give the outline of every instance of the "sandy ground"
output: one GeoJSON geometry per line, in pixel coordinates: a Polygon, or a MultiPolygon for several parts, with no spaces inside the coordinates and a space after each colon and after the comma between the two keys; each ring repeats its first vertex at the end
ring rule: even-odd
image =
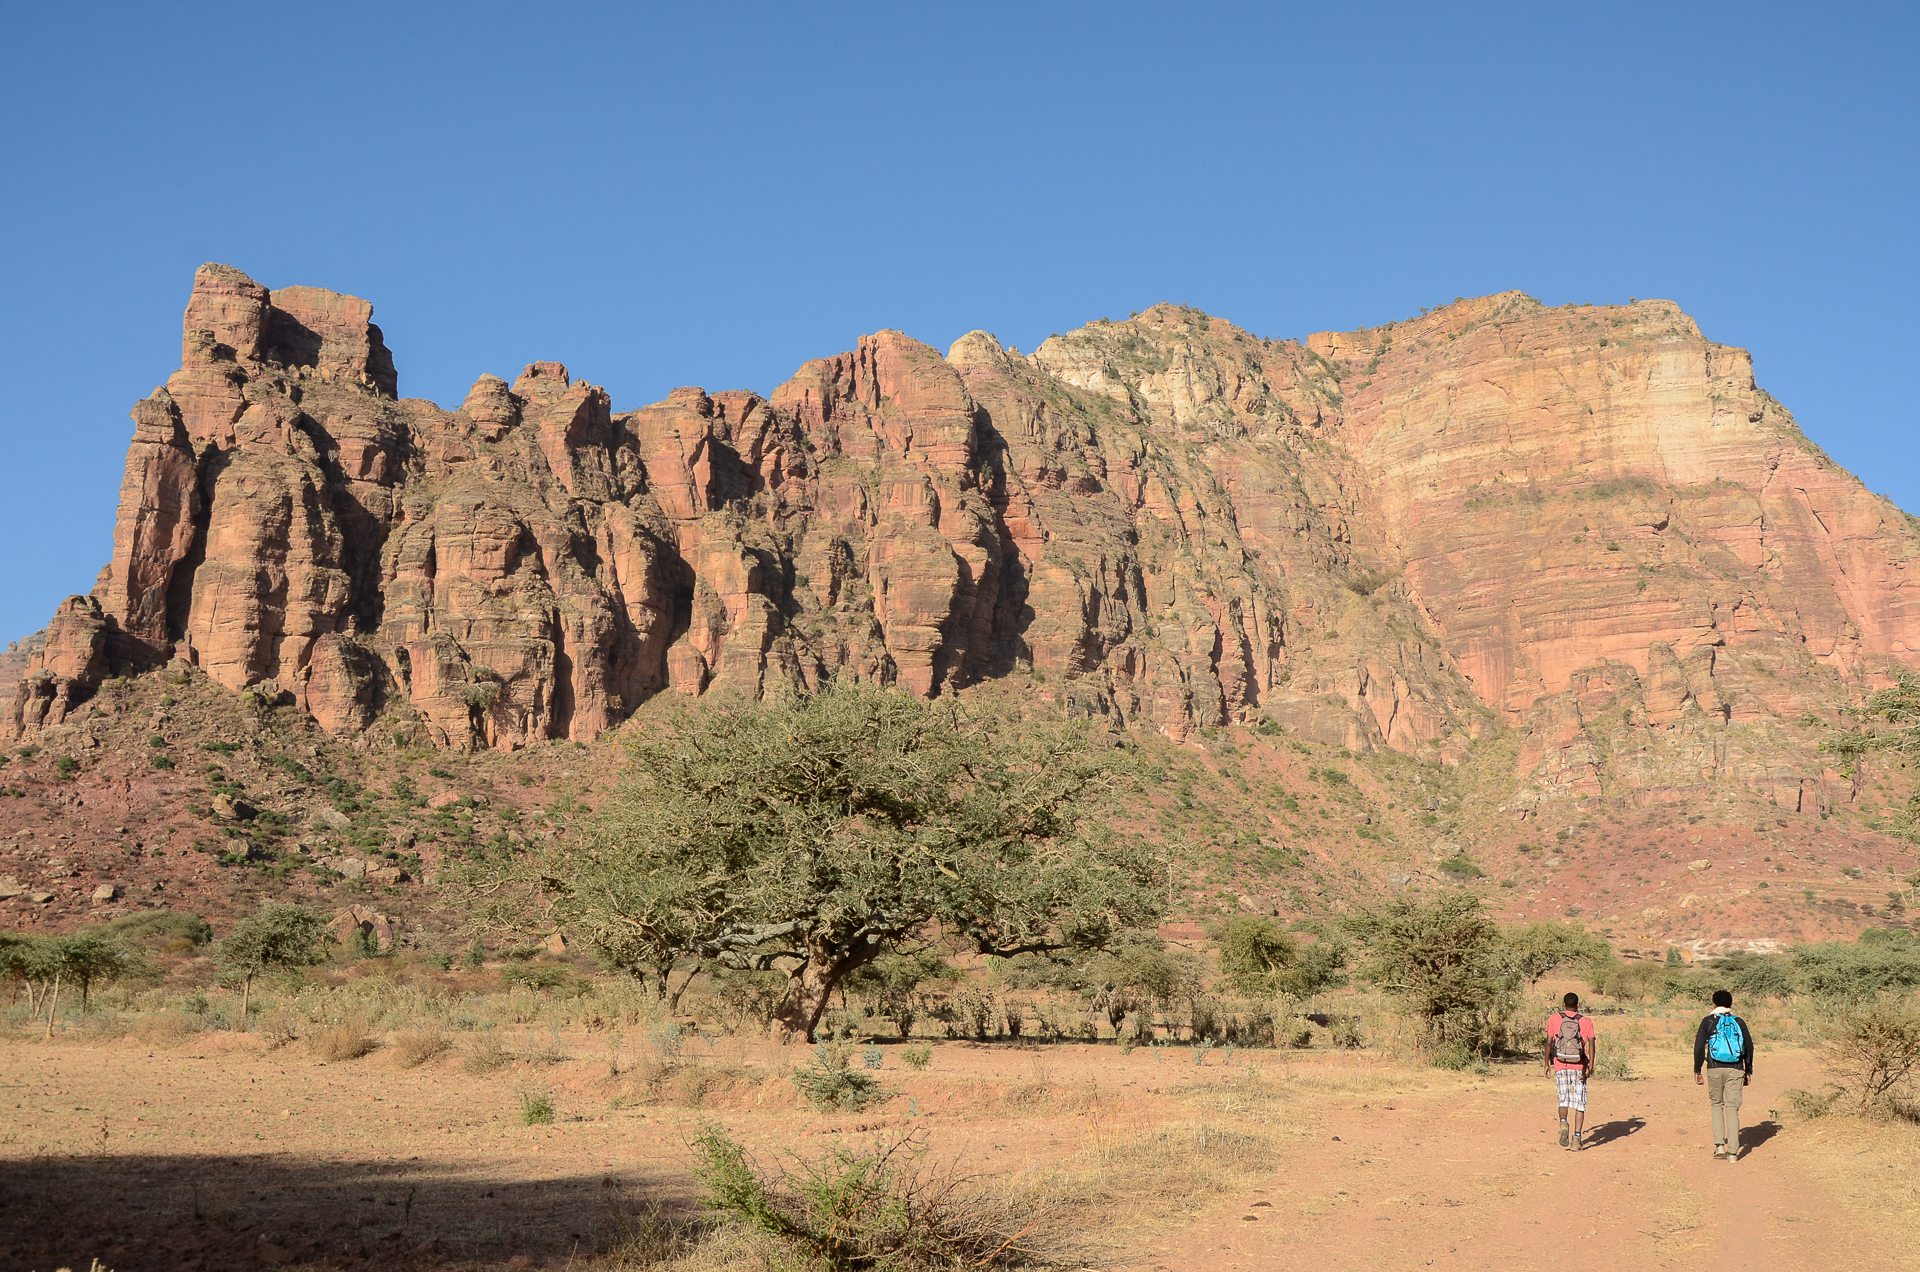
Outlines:
{"type": "Polygon", "coordinates": [[[1672,1265],[1863,1270],[1920,1267],[1910,1238],[1920,1212],[1877,1200],[1851,1183],[1863,1174],[1918,1167],[1897,1155],[1918,1151],[1913,1136],[1847,1141],[1846,1122],[1781,1124],[1770,1112],[1787,1086],[1817,1085],[1810,1062],[1799,1052],[1764,1055],[1748,1093],[1743,1157],[1736,1165],[1712,1160],[1704,1091],[1693,1085],[1684,1054],[1648,1052],[1637,1065],[1650,1076],[1625,1083],[1594,1084],[1589,1118],[1592,1146],[1576,1156],[1553,1140],[1553,1087],[1531,1065],[1498,1067],[1490,1076],[1443,1074],[1368,1056],[1248,1053],[1196,1067],[1183,1049],[937,1047],[932,1071],[901,1071],[892,1047],[882,1076],[899,1094],[868,1114],[823,1115],[799,1106],[780,1071],[793,1055],[726,1042],[702,1062],[728,1074],[702,1107],[613,1106],[633,1080],[609,1076],[604,1040],[566,1040],[575,1061],[477,1077],[455,1058],[402,1070],[384,1055],[323,1065],[296,1046],[270,1052],[230,1034],[192,1039],[171,1050],[132,1042],[0,1044],[0,1268],[559,1267],[606,1236],[615,1215],[689,1206],[686,1137],[704,1120],[717,1120],[761,1154],[921,1130],[934,1148],[993,1174],[1052,1168],[1097,1181],[1121,1141],[1143,1143],[1168,1127],[1185,1135],[1159,1154],[1165,1176],[1115,1170],[1109,1252],[1099,1262],[1119,1269],[1485,1267],[1566,1251],[1596,1268],[1664,1268],[1672,1265]],[[1196,1183],[1165,1158],[1192,1149],[1196,1126],[1263,1137],[1269,1165],[1196,1183]],[[520,1125],[519,1093],[552,1090],[560,1119],[551,1126],[520,1125]]]}

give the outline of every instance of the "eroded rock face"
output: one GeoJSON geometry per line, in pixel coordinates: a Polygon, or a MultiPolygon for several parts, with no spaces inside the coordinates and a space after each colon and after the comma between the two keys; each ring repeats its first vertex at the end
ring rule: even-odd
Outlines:
{"type": "Polygon", "coordinates": [[[1400,325],[1268,341],[1174,305],[1053,338],[1027,357],[975,331],[944,355],[894,331],[807,365],[769,395],[684,389],[629,413],[556,362],[533,362],[512,382],[483,375],[457,410],[397,397],[393,364],[366,302],[307,287],[268,290],[227,266],[196,274],[178,372],[135,409],[113,558],[92,595],[68,601],[41,642],[9,653],[12,702],[0,729],[17,734],[57,721],[105,675],[180,656],[227,684],[289,696],[331,731],[411,730],[449,747],[504,747],[605,733],[654,694],[805,689],[835,674],[895,683],[923,696],[1010,675],[1080,711],[1172,733],[1263,719],[1321,741],[1454,761],[1483,736],[1514,732],[1519,816],[1543,798],[1668,796],[1733,779],[1801,808],[1828,798],[1809,720],[1920,653],[1920,619],[1906,571],[1920,540],[1906,517],[1827,461],[1754,381],[1746,353],[1711,343],[1669,302],[1549,310],[1517,292],[1460,303],[1400,325]]]}

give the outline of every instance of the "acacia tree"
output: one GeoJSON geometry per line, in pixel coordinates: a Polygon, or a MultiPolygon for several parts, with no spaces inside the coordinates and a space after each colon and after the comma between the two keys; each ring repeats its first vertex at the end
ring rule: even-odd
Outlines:
{"type": "Polygon", "coordinates": [[[1514,988],[1515,972],[1504,950],[1497,926],[1470,893],[1448,893],[1425,905],[1402,896],[1376,909],[1361,910],[1343,919],[1343,925],[1365,951],[1359,974],[1405,1002],[1435,1042],[1462,1042],[1486,1051],[1496,1043],[1514,988]]]}
{"type": "MultiPolygon", "coordinates": [[[[1852,785],[1851,796],[1856,801],[1866,782],[1866,755],[1875,752],[1890,752],[1909,760],[1920,756],[1920,674],[1900,671],[1892,684],[1869,693],[1858,707],[1844,709],[1854,720],[1853,727],[1833,731],[1821,744],[1821,750],[1837,755],[1852,785]]],[[[1910,842],[1920,842],[1920,792],[1913,794],[1902,809],[1889,815],[1889,832],[1910,842]]]]}
{"type": "Polygon", "coordinates": [[[711,701],[668,709],[635,731],[627,766],[590,829],[527,858],[476,866],[467,877],[481,923],[555,923],[592,944],[606,961],[663,981],[678,959],[699,959],[730,967],[784,970],[789,978],[773,1017],[783,1034],[811,1037],[831,994],[845,976],[888,952],[911,952],[937,933],[998,956],[1104,944],[1118,931],[1159,917],[1154,864],[1138,848],[1092,827],[1090,815],[1114,768],[1114,752],[1093,749],[1082,730],[1061,722],[975,716],[950,699],[935,703],[868,685],[842,684],[782,702],[711,701]]]}
{"type": "Polygon", "coordinates": [[[1546,919],[1512,931],[1507,936],[1509,955],[1515,970],[1525,978],[1530,992],[1542,977],[1561,967],[1608,957],[1612,950],[1605,942],[1576,926],[1546,919]]]}
{"type": "Polygon", "coordinates": [[[238,1029],[246,1032],[251,984],[256,976],[271,967],[311,966],[323,960],[320,944],[326,935],[327,920],[320,912],[297,904],[267,902],[253,915],[241,920],[229,935],[214,943],[215,959],[227,975],[240,981],[244,990],[238,1029]]]}

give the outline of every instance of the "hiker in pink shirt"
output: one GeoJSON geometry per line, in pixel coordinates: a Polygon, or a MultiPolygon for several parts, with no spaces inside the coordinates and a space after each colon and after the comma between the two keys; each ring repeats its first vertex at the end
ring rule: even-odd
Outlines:
{"type": "Polygon", "coordinates": [[[1546,1073],[1554,1078],[1557,1088],[1560,1144],[1572,1151],[1580,1151],[1586,1108],[1586,1086],[1597,1059],[1597,1038],[1593,1021],[1578,1010],[1579,1000],[1577,993],[1569,992],[1564,995],[1562,1009],[1550,1015],[1545,1023],[1546,1039],[1545,1062],[1546,1073]],[[1569,1111],[1574,1114],[1569,1134],[1569,1111]]]}

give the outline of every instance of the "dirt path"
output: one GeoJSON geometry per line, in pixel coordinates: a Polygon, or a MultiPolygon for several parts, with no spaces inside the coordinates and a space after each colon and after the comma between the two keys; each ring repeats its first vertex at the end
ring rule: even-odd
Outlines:
{"type": "Polygon", "coordinates": [[[1329,1110],[1314,1146],[1236,1204],[1168,1237],[1140,1272],[1225,1272],[1229,1269],[1496,1267],[1550,1254],[1570,1239],[1582,1264],[1614,1271],[1675,1266],[1774,1267],[1817,1272],[1920,1267],[1913,1249],[1861,1225],[1811,1181],[1769,1113],[1786,1087],[1816,1085],[1805,1057],[1779,1056],[1755,1081],[1744,1104],[1743,1157],[1732,1165],[1712,1158],[1706,1096],[1688,1072],[1662,1055],[1646,1067],[1677,1070],[1631,1082],[1594,1084],[1589,1111],[1589,1149],[1574,1155],[1557,1146],[1552,1086],[1534,1070],[1495,1076],[1467,1095],[1371,1100],[1329,1110]]]}

